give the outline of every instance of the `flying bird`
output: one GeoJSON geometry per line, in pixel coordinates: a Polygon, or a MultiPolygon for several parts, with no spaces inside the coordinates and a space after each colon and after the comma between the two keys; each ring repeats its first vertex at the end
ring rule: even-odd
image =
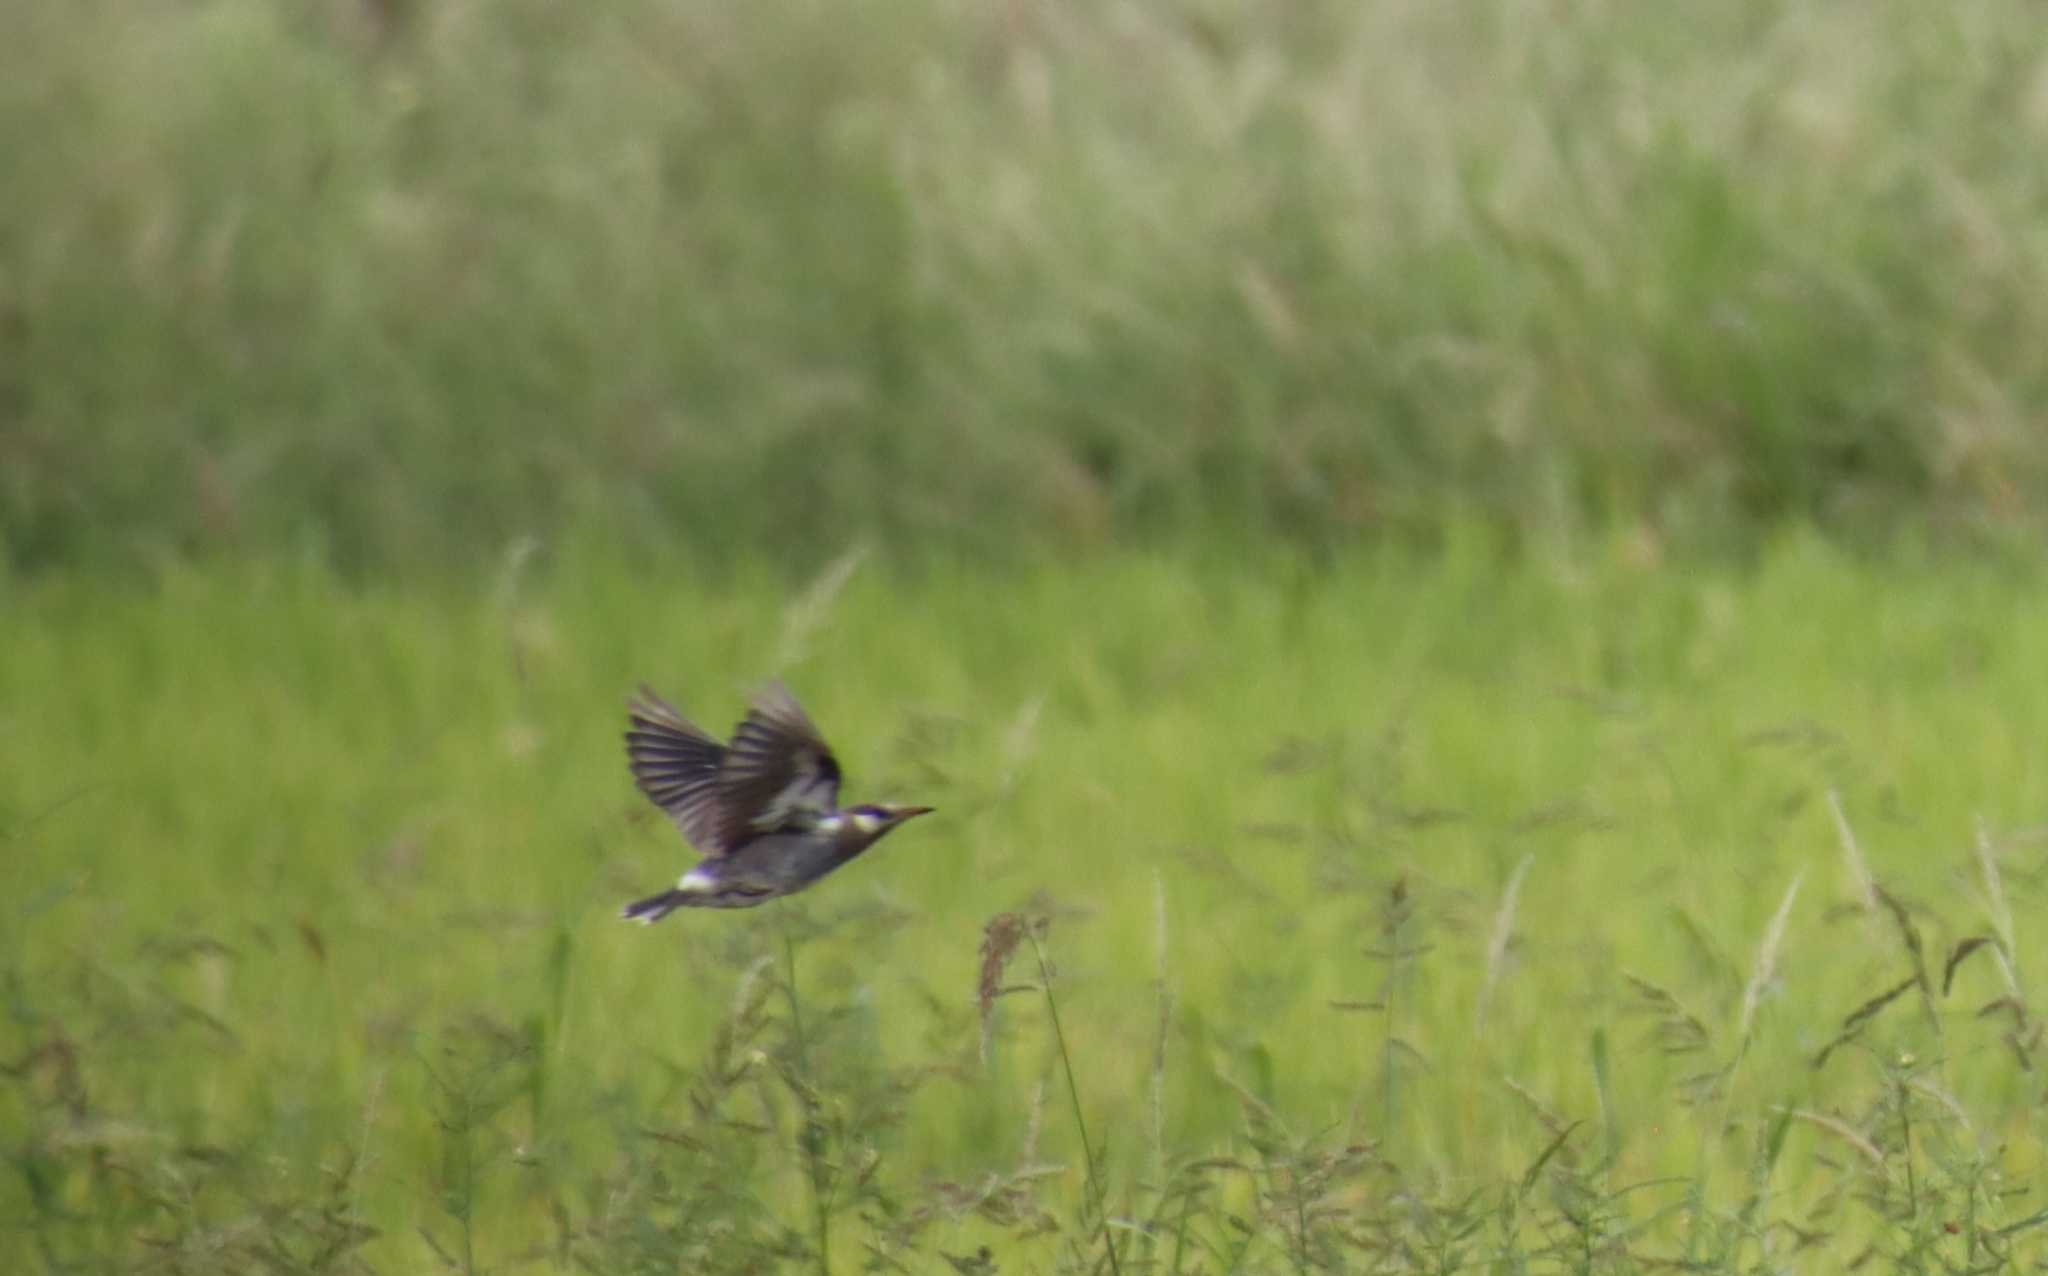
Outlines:
{"type": "Polygon", "coordinates": [[[864,804],[841,810],[837,804],[842,772],[827,743],[785,686],[775,681],[756,695],[728,745],[719,743],[644,685],[629,703],[631,727],[624,735],[631,769],[640,790],[667,814],[704,858],[671,889],[627,905],[623,917],[649,925],[680,907],[743,908],[802,890],[853,859],[904,821],[933,810],[929,807],[864,804]]]}

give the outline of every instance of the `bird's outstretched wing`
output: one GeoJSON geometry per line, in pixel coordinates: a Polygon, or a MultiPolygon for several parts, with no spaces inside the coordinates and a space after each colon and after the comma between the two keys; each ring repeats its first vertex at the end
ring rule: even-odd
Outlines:
{"type": "Polygon", "coordinates": [[[807,824],[836,810],[841,771],[827,743],[786,688],[776,681],[758,693],[725,752],[717,777],[724,844],[734,846],[766,831],[807,824]]]}
{"type": "Polygon", "coordinates": [[[705,856],[725,855],[745,838],[730,839],[720,777],[727,750],[643,684],[638,696],[628,702],[631,725],[625,736],[631,770],[640,789],[673,820],[686,838],[705,856]]]}

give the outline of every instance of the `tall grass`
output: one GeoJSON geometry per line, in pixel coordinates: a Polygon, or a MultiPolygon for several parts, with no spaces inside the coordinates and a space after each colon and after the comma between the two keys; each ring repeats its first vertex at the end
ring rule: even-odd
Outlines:
{"type": "Polygon", "coordinates": [[[1197,571],[1132,555],[990,580],[968,571],[834,566],[796,600],[768,574],[646,576],[604,559],[542,558],[494,591],[348,585],[301,564],[169,572],[146,590],[75,578],[12,583],[0,650],[0,1264],[9,1270],[544,1271],[1501,1271],[2020,1270],[2042,1257],[2038,1065],[2043,774],[2036,762],[2048,626],[2036,580],[1986,566],[1880,570],[1806,539],[1779,546],[1754,573],[1659,571],[1633,557],[1507,570],[1480,554],[1287,573],[1197,571]],[[621,927],[616,905],[677,872],[689,854],[631,788],[618,749],[622,694],[645,677],[712,722],[771,672],[787,676],[840,750],[853,795],[933,802],[941,812],[784,907],[621,927]]]}
{"type": "Polygon", "coordinates": [[[597,8],[524,0],[16,4],[0,80],[0,531],[7,560],[28,568],[279,547],[352,568],[474,562],[518,536],[572,528],[652,554],[831,553],[852,534],[982,556],[1135,537],[1272,535],[1319,548],[1476,520],[1539,542],[1618,527],[1643,546],[1739,544],[1787,519],[1885,535],[1905,519],[1951,534],[2036,528],[2048,486],[2042,203],[2048,52],[2029,4],[1737,3],[1677,11],[1529,0],[1065,5],[920,0],[850,17],[842,7],[630,0],[597,8]]]}

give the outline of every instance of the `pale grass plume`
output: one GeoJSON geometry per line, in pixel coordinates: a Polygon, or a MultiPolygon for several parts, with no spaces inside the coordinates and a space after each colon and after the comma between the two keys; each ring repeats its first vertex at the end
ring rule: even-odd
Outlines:
{"type": "Polygon", "coordinates": [[[871,549],[866,543],[857,543],[828,564],[785,609],[773,667],[783,669],[798,662],[805,654],[810,639],[825,623],[838,596],[870,555],[871,549]]]}
{"type": "Polygon", "coordinates": [[[1507,951],[1511,941],[1519,894],[1524,878],[1534,858],[1525,853],[1512,872],[1496,911],[1487,949],[1486,965],[1475,1013],[1474,1035],[1483,1037],[1490,1002],[1503,972],[1507,951]]]}
{"type": "Polygon", "coordinates": [[[1035,1164],[1042,1130],[1047,1084],[1042,1076],[1034,1087],[1027,1117],[1027,1121],[1019,1157],[1020,1164],[1029,1165],[1035,1164]]]}
{"type": "Polygon", "coordinates": [[[1045,700],[1045,694],[1041,693],[1026,701],[1004,734],[1002,752],[1002,768],[998,781],[999,790],[1006,793],[1013,789],[1018,775],[1036,752],[1038,727],[1045,700]]]}
{"type": "Polygon", "coordinates": [[[1874,914],[1879,906],[1877,886],[1846,813],[1838,791],[1830,787],[1826,796],[1856,897],[1865,912],[1874,914]]]}
{"type": "MultiPolygon", "coordinates": [[[[558,646],[556,630],[546,610],[521,601],[530,568],[543,546],[537,537],[520,534],[506,547],[494,589],[495,605],[503,619],[508,654],[515,679],[523,690],[531,683],[533,667],[558,646]]],[[[531,700],[521,695],[518,710],[504,732],[504,748],[511,757],[527,757],[538,750],[545,738],[526,712],[531,700]]]]}
{"type": "Polygon", "coordinates": [[[1993,953],[2008,993],[2015,1000],[2022,999],[2011,909],[2003,888],[1996,848],[1981,814],[1976,821],[1976,854],[1987,911],[1997,939],[1993,953]]]}
{"type": "Polygon", "coordinates": [[[1775,976],[1780,950],[1791,912],[1803,881],[1803,871],[1794,877],[1765,932],[1743,997],[1738,1038],[1745,1046],[1749,1039],[1755,1012],[1765,990],[1775,976]]]}
{"type": "Polygon", "coordinates": [[[531,565],[543,547],[539,538],[529,534],[521,534],[511,539],[503,552],[493,590],[496,605],[500,611],[509,611],[518,604],[531,565]]]}
{"type": "Polygon", "coordinates": [[[750,1016],[757,1008],[759,1000],[766,992],[759,984],[762,974],[772,966],[774,960],[773,956],[764,954],[756,958],[745,968],[735,985],[729,1017],[731,1021],[738,1022],[750,1016]]]}

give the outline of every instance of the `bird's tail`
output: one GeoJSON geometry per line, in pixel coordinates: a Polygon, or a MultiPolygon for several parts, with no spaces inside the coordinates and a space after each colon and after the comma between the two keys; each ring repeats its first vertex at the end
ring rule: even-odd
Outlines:
{"type": "Polygon", "coordinates": [[[672,889],[630,904],[622,912],[623,919],[649,925],[658,921],[690,900],[690,894],[678,889],[672,889]]]}

